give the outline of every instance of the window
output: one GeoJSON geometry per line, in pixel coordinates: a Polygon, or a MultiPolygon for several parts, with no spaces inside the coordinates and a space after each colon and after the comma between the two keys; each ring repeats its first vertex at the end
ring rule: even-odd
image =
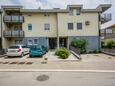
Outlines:
{"type": "Polygon", "coordinates": [[[28,30],[32,30],[32,24],[28,24],[28,30]]]}
{"type": "Polygon", "coordinates": [[[15,44],[22,44],[22,40],[15,40],[15,44]]]}
{"type": "Polygon", "coordinates": [[[50,24],[44,24],[44,30],[50,30],[50,24]]]}
{"type": "Polygon", "coordinates": [[[73,15],[73,9],[70,9],[69,11],[69,15],[73,15]]]}
{"type": "Polygon", "coordinates": [[[44,13],[44,16],[50,16],[49,13],[44,13]]]}
{"type": "Polygon", "coordinates": [[[77,23],[77,29],[80,30],[82,29],[82,23],[77,23]]]}
{"type": "Polygon", "coordinates": [[[22,46],[22,48],[27,48],[27,46],[22,46]]]}
{"type": "Polygon", "coordinates": [[[80,8],[78,9],[76,9],[76,15],[80,15],[80,8]]]}
{"type": "Polygon", "coordinates": [[[68,23],[68,29],[71,30],[73,29],[73,23],[68,23]]]}
{"type": "Polygon", "coordinates": [[[38,39],[34,39],[34,44],[38,44],[38,39]]]}
{"type": "Polygon", "coordinates": [[[8,48],[12,49],[16,49],[20,47],[18,46],[11,46],[8,48]]]}
{"type": "Polygon", "coordinates": [[[33,43],[33,41],[32,40],[28,40],[28,45],[32,45],[33,43]]]}

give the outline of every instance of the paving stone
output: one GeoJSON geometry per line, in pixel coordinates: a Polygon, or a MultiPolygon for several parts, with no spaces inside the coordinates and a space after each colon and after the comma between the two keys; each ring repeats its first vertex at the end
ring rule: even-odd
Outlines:
{"type": "Polygon", "coordinates": [[[19,62],[12,62],[9,64],[17,64],[19,62]]]}
{"type": "Polygon", "coordinates": [[[32,62],[26,62],[26,64],[30,65],[34,63],[32,62]]]}
{"type": "Polygon", "coordinates": [[[1,64],[8,64],[10,62],[4,62],[1,64]]]}
{"type": "Polygon", "coordinates": [[[27,62],[18,62],[18,64],[25,64],[27,62]]]}

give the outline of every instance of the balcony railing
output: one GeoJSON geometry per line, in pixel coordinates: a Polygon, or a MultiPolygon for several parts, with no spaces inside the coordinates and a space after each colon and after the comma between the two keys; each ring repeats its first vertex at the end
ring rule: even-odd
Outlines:
{"type": "Polygon", "coordinates": [[[12,16],[6,15],[8,16],[4,16],[3,20],[4,18],[4,22],[9,23],[23,23],[24,21],[24,17],[23,16],[11,15],[12,16]]]}
{"type": "Polygon", "coordinates": [[[102,14],[101,17],[101,22],[102,24],[107,22],[111,20],[112,20],[112,14],[110,13],[108,14],[102,14]]]}
{"type": "Polygon", "coordinates": [[[13,30],[9,31],[4,31],[4,37],[24,37],[25,36],[24,31],[20,30],[15,31],[13,30]]]}

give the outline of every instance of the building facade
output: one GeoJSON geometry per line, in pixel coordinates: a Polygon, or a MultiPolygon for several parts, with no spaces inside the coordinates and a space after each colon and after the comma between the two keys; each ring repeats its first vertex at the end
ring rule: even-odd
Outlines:
{"type": "Polygon", "coordinates": [[[115,41],[115,24],[112,25],[108,27],[109,28],[103,29],[101,31],[101,37],[102,41],[107,42],[113,40],[111,41],[115,41]]]}
{"type": "Polygon", "coordinates": [[[3,20],[3,28],[2,32],[3,32],[2,44],[3,48],[6,48],[12,45],[13,44],[24,44],[28,46],[40,44],[45,46],[49,48],[49,49],[53,49],[61,47],[64,47],[69,48],[69,46],[72,40],[79,39],[84,39],[88,42],[87,49],[87,50],[91,51],[92,50],[99,50],[100,48],[100,40],[99,31],[101,22],[100,15],[106,10],[112,6],[107,4],[105,5],[101,5],[99,6],[95,9],[83,9],[83,6],[81,5],[68,5],[66,9],[61,9],[57,8],[51,9],[23,9],[23,7],[21,6],[3,6],[1,7],[3,20]]]}

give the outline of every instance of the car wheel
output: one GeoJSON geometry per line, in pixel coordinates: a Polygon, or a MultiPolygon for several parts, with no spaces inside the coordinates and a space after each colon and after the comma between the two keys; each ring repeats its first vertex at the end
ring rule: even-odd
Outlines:
{"type": "Polygon", "coordinates": [[[22,58],[24,55],[24,53],[22,53],[21,56],[22,58]]]}

